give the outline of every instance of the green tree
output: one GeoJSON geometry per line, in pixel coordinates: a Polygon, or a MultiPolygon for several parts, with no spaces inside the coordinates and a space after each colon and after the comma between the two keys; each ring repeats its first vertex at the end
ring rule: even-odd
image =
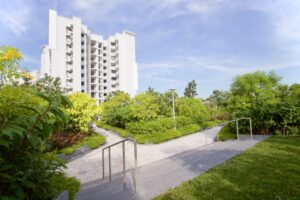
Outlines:
{"type": "Polygon", "coordinates": [[[112,95],[107,98],[107,101],[100,105],[100,108],[101,112],[99,113],[102,121],[110,125],[119,127],[124,128],[126,123],[130,121],[131,117],[131,112],[129,108],[130,98],[129,94],[126,93],[121,91],[119,91],[112,94],[112,95]]]}
{"type": "Polygon", "coordinates": [[[201,124],[209,119],[209,114],[207,108],[203,103],[201,99],[189,98],[183,97],[185,98],[182,98],[178,99],[177,104],[176,102],[177,114],[179,116],[184,116],[190,118],[195,122],[201,125],[201,124]]]}
{"type": "Polygon", "coordinates": [[[0,49],[0,86],[4,84],[11,84],[15,82],[20,78],[22,73],[21,72],[19,64],[19,62],[22,58],[22,54],[20,53],[18,49],[12,47],[6,46],[1,46],[0,49]]]}
{"type": "Polygon", "coordinates": [[[159,116],[159,112],[158,97],[152,94],[151,94],[142,93],[138,95],[133,99],[132,100],[130,105],[132,113],[133,118],[138,121],[148,121],[154,119],[155,119],[159,116]]]}
{"type": "Polygon", "coordinates": [[[97,113],[97,109],[96,100],[92,98],[88,95],[84,93],[74,93],[68,96],[72,104],[72,107],[65,109],[65,112],[68,118],[68,126],[69,130],[76,132],[80,132],[88,134],[90,131],[90,124],[93,120],[97,113]]]}
{"type": "Polygon", "coordinates": [[[247,117],[251,117],[253,121],[254,132],[261,133],[270,133],[274,124],[273,116],[277,112],[276,109],[279,99],[278,97],[280,93],[280,78],[273,72],[267,73],[260,71],[252,73],[248,73],[241,76],[237,76],[231,86],[231,91],[232,95],[230,99],[228,104],[228,108],[231,113],[231,118],[247,117]]]}
{"type": "Polygon", "coordinates": [[[193,81],[188,82],[187,88],[186,86],[184,93],[184,96],[189,98],[193,98],[197,95],[196,88],[197,84],[196,84],[195,80],[191,80],[193,81]]]}
{"type": "Polygon", "coordinates": [[[52,77],[47,74],[45,74],[45,76],[36,81],[35,86],[36,87],[38,91],[51,95],[61,95],[65,93],[66,92],[64,88],[61,87],[61,82],[59,77],[53,78],[55,77],[52,77]]]}

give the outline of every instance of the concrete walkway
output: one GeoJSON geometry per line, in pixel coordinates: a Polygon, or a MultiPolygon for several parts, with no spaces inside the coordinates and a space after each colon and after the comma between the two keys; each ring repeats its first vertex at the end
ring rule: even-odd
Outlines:
{"type": "MultiPolygon", "coordinates": [[[[159,144],[137,145],[138,153],[138,166],[140,167],[144,165],[158,161],[189,150],[194,149],[201,146],[212,143],[217,134],[222,127],[217,127],[210,129],[204,131],[192,134],[175,139],[159,144]]],[[[102,147],[95,150],[77,159],[66,164],[68,168],[66,172],[68,176],[74,176],[80,180],[82,184],[101,179],[102,177],[102,147]]],[[[113,174],[122,171],[122,145],[118,145],[111,148],[112,172],[113,174]]],[[[124,139],[119,136],[108,131],[100,128],[96,128],[96,131],[106,136],[107,143],[104,147],[124,139]]],[[[126,163],[127,169],[133,168],[134,163],[134,159],[133,144],[129,142],[126,142],[126,163]]],[[[107,151],[106,154],[106,164],[105,169],[108,173],[108,164],[107,151]]]]}
{"type": "MultiPolygon", "coordinates": [[[[127,172],[127,189],[123,190],[122,179],[122,173],[115,173],[112,178],[112,182],[108,182],[108,178],[102,180],[97,174],[101,169],[100,163],[98,163],[98,170],[94,171],[94,175],[98,177],[92,180],[84,182],[79,193],[77,193],[75,199],[82,200],[87,199],[91,200],[95,199],[111,200],[126,199],[150,199],[166,191],[170,188],[178,185],[184,181],[188,180],[200,174],[251,147],[258,142],[268,138],[265,136],[255,136],[253,141],[250,140],[250,136],[241,136],[239,141],[235,141],[217,142],[190,150],[182,152],[172,156],[149,163],[144,164],[138,168],[137,192],[135,193],[132,185],[131,172],[127,172]]],[[[177,147],[173,145],[173,150],[177,151],[177,147]]],[[[171,153],[171,148],[170,151],[165,151],[171,153]]],[[[86,163],[88,166],[90,163],[86,163]]]]}

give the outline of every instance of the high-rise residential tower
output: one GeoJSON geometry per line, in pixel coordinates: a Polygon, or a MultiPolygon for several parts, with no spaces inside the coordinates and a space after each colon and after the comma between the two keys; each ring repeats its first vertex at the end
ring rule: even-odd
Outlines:
{"type": "Polygon", "coordinates": [[[114,91],[119,90],[126,92],[133,96],[136,94],[138,87],[138,79],[137,66],[135,54],[135,34],[131,32],[127,31],[110,36],[105,40],[102,36],[92,33],[86,26],[81,23],[81,19],[76,17],[68,18],[58,16],[56,11],[50,9],[49,14],[49,44],[44,47],[41,56],[41,68],[40,72],[42,77],[46,74],[55,77],[60,77],[61,81],[62,87],[66,88],[68,92],[82,92],[90,94],[99,103],[103,102],[108,94],[114,91]]]}

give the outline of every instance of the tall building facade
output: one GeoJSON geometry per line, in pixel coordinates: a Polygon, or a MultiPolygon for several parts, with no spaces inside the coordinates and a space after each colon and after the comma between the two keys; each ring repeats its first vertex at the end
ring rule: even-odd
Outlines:
{"type": "Polygon", "coordinates": [[[89,30],[87,26],[83,25],[80,18],[75,17],[71,18],[67,18],[57,15],[57,11],[49,10],[49,44],[44,46],[41,57],[41,68],[40,73],[42,78],[46,74],[55,77],[60,77],[61,81],[62,87],[66,88],[68,92],[82,92],[90,94],[90,96],[96,99],[98,103],[103,102],[108,94],[114,91],[120,90],[129,93],[132,97],[136,94],[138,87],[138,73],[135,52],[135,34],[128,31],[123,31],[123,33],[118,33],[105,39],[101,36],[93,33],[89,30]]]}

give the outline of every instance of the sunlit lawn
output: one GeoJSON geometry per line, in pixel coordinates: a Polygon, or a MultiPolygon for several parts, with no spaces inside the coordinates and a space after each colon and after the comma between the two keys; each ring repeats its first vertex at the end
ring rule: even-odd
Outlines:
{"type": "Polygon", "coordinates": [[[230,200],[237,199],[249,199],[258,200],[256,199],[273,200],[300,199],[300,137],[285,137],[273,136],[241,154],[197,177],[184,183],[177,187],[156,198],[158,200],[162,199],[167,200],[174,199],[178,200],[207,199],[211,200],[220,199],[226,199],[230,200]]]}

